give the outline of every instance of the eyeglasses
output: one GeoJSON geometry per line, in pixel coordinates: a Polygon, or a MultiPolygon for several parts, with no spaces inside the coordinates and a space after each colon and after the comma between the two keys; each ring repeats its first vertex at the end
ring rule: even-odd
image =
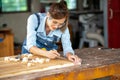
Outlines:
{"type": "Polygon", "coordinates": [[[64,25],[65,27],[66,21],[65,19],[64,23],[59,23],[56,21],[52,21],[53,18],[51,17],[48,19],[51,20],[53,24],[57,26],[57,28],[62,28],[64,25]]]}
{"type": "Polygon", "coordinates": [[[56,21],[51,22],[59,28],[61,28],[66,24],[66,20],[63,24],[62,22],[61,24],[56,21]]]}

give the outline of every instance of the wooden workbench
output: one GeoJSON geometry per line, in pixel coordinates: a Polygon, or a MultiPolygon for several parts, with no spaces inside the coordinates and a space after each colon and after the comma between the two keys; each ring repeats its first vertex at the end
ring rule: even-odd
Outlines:
{"type": "MultiPolygon", "coordinates": [[[[22,68],[23,66],[24,65],[19,65],[19,67],[13,66],[14,64],[9,65],[5,64],[1,61],[0,62],[0,80],[26,80],[30,79],[35,80],[89,80],[93,79],[98,78],[109,76],[115,75],[119,76],[120,72],[120,49],[104,49],[100,50],[97,48],[87,48],[83,49],[79,49],[75,50],[75,52],[78,56],[82,58],[82,62],[81,66],[79,65],[73,65],[65,67],[60,68],[48,69],[41,70],[39,67],[35,68],[36,67],[29,68],[28,66],[28,68],[24,66],[24,69],[19,69],[20,67],[22,68]],[[16,69],[17,67],[18,71],[15,71],[14,73],[14,69],[16,69]],[[7,72],[9,75],[11,76],[7,76],[7,72]],[[5,65],[7,67],[2,67],[5,65]],[[4,71],[2,74],[3,69],[4,71]],[[4,74],[5,72],[6,74],[6,75],[4,74]],[[14,68],[9,68],[12,67],[14,68]],[[10,72],[11,70],[11,74],[10,72]],[[15,75],[16,74],[18,75],[15,75]]],[[[54,64],[49,65],[50,66],[54,66],[55,63],[53,61],[54,64]]],[[[69,61],[65,63],[71,63],[69,61]]],[[[115,80],[114,77],[111,79],[115,80]]],[[[0,59],[1,60],[2,60],[2,58],[0,59]]],[[[118,78],[117,80],[119,80],[118,78]]]]}

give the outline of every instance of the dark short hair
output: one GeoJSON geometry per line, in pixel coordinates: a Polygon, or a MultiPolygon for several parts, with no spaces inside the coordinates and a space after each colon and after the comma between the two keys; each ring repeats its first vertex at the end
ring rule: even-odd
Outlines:
{"type": "Polygon", "coordinates": [[[50,7],[49,12],[52,18],[57,19],[61,19],[65,17],[67,18],[68,16],[68,9],[65,1],[63,0],[62,0],[58,3],[53,3],[50,7]]]}

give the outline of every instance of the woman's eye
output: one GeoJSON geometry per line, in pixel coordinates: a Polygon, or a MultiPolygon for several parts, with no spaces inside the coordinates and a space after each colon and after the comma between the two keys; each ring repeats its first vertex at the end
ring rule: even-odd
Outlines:
{"type": "Polygon", "coordinates": [[[55,21],[52,22],[55,24],[57,24],[57,22],[55,21]]]}

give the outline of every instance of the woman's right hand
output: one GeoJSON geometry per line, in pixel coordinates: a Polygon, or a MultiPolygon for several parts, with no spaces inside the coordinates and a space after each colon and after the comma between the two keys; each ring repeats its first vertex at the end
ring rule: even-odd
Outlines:
{"type": "Polygon", "coordinates": [[[51,51],[46,51],[46,57],[53,59],[54,59],[59,56],[61,55],[56,51],[58,50],[49,50],[51,51]]]}
{"type": "Polygon", "coordinates": [[[56,51],[58,50],[52,50],[48,51],[44,48],[41,48],[41,49],[35,46],[34,46],[30,48],[30,52],[36,55],[44,56],[50,58],[50,59],[54,59],[59,56],[61,55],[56,51]]]}

